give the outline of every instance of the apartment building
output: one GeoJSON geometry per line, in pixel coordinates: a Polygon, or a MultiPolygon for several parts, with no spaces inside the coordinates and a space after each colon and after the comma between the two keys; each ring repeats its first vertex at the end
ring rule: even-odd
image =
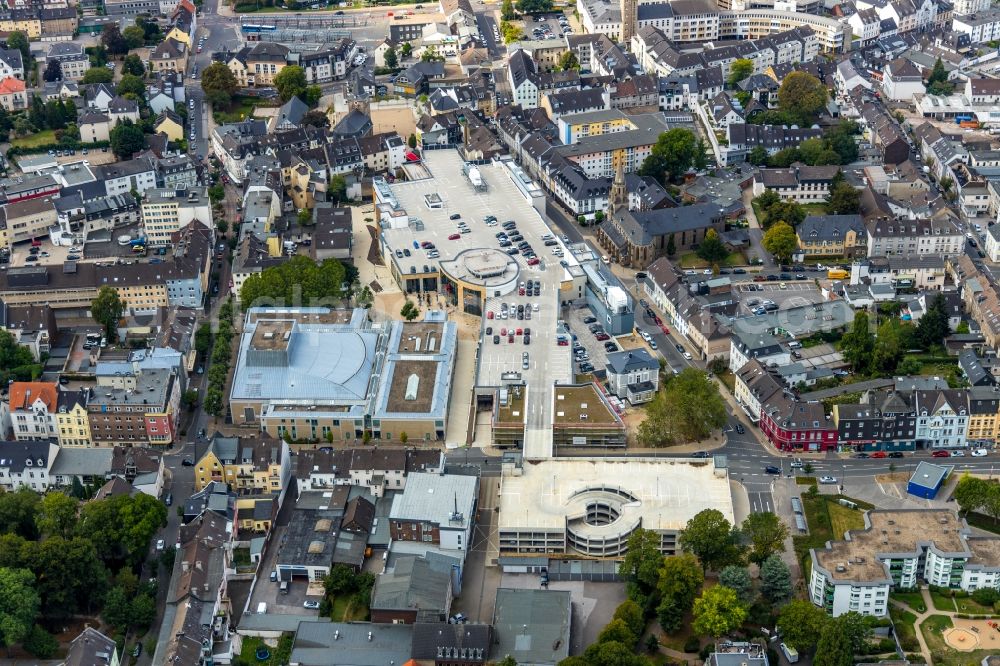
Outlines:
{"type": "Polygon", "coordinates": [[[217,434],[210,442],[207,449],[195,466],[195,490],[200,491],[213,482],[225,483],[239,494],[260,494],[281,495],[287,487],[291,472],[290,451],[286,442],[268,437],[252,438],[224,437],[217,434]]]}
{"type": "Polygon", "coordinates": [[[781,198],[801,203],[816,203],[826,201],[832,182],[841,168],[835,165],[828,166],[795,166],[788,168],[763,168],[755,175],[753,185],[753,195],[757,196],[767,190],[775,191],[781,198]]]}
{"type": "Polygon", "coordinates": [[[132,446],[153,445],[164,446],[170,444],[175,438],[176,421],[179,413],[181,387],[176,370],[160,368],[147,368],[128,376],[98,377],[98,385],[89,396],[87,410],[92,442],[98,446],[121,445],[132,446]]]}
{"type": "Polygon", "coordinates": [[[58,395],[58,401],[55,416],[58,440],[60,447],[88,447],[92,445],[91,435],[87,407],[91,390],[86,388],[78,391],[61,391],[58,395]]]}
{"type": "Polygon", "coordinates": [[[13,428],[14,438],[19,441],[57,439],[56,415],[59,392],[56,383],[42,382],[13,382],[8,386],[10,416],[13,428]]]}
{"type": "Polygon", "coordinates": [[[867,225],[867,239],[868,257],[906,255],[951,257],[961,254],[964,250],[966,240],[960,229],[950,219],[921,219],[915,220],[883,218],[870,220],[867,225]]]}
{"type": "Polygon", "coordinates": [[[878,617],[887,615],[890,591],[897,588],[910,588],[925,584],[970,592],[983,588],[1000,589],[1000,540],[996,537],[974,537],[965,520],[952,511],[940,509],[918,509],[914,510],[873,510],[865,513],[865,529],[848,531],[843,540],[830,542],[826,547],[809,551],[812,562],[809,592],[811,601],[835,617],[851,611],[878,617]]]}
{"type": "Polygon", "coordinates": [[[176,189],[151,188],[145,192],[141,204],[141,219],[149,247],[172,246],[172,239],[182,229],[193,223],[198,223],[209,229],[214,228],[211,206],[207,193],[207,188],[202,186],[176,189]]]}

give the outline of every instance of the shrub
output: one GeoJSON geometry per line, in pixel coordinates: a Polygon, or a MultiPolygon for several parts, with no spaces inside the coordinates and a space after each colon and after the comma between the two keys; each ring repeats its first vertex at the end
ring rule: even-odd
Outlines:
{"type": "Polygon", "coordinates": [[[713,653],[715,649],[713,644],[709,643],[700,650],[699,656],[703,661],[708,659],[709,656],[713,653]]]}
{"type": "Polygon", "coordinates": [[[684,653],[698,653],[701,647],[701,642],[698,636],[691,636],[684,642],[684,653]]]}
{"type": "Polygon", "coordinates": [[[973,592],[971,596],[974,601],[985,606],[992,606],[1000,600],[1000,592],[992,588],[982,588],[973,592]]]}

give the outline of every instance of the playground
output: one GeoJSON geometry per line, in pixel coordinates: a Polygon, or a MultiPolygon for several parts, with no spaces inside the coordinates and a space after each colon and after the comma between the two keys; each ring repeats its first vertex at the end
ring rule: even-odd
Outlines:
{"type": "Polygon", "coordinates": [[[969,652],[977,650],[1000,650],[1000,623],[994,620],[976,620],[957,618],[952,618],[954,626],[943,631],[942,637],[947,645],[958,652],[969,652]]]}

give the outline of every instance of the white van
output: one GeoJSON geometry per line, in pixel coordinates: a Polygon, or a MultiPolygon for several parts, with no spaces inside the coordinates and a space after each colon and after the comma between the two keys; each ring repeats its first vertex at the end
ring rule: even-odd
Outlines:
{"type": "Polygon", "coordinates": [[[789,663],[795,663],[799,660],[799,656],[796,650],[788,646],[784,643],[780,643],[780,648],[782,652],[785,656],[789,663]]]}
{"type": "Polygon", "coordinates": [[[265,602],[260,602],[257,607],[257,614],[265,614],[267,609],[267,603],[265,602]]]}

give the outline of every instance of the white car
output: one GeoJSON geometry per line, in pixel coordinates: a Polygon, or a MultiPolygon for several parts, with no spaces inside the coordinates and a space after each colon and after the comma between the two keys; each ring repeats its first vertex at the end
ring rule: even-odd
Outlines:
{"type": "Polygon", "coordinates": [[[980,449],[975,449],[971,451],[971,457],[984,457],[988,455],[988,450],[984,448],[978,448],[980,449]]]}
{"type": "Polygon", "coordinates": [[[836,484],[837,482],[836,477],[830,476],[821,476],[818,483],[825,484],[836,484]]]}
{"type": "Polygon", "coordinates": [[[965,451],[961,450],[953,450],[955,451],[951,451],[951,457],[965,457],[965,451]]]}
{"type": "Polygon", "coordinates": [[[165,546],[165,543],[163,539],[159,539],[156,543],[156,550],[159,551],[163,551],[165,546]]]}

